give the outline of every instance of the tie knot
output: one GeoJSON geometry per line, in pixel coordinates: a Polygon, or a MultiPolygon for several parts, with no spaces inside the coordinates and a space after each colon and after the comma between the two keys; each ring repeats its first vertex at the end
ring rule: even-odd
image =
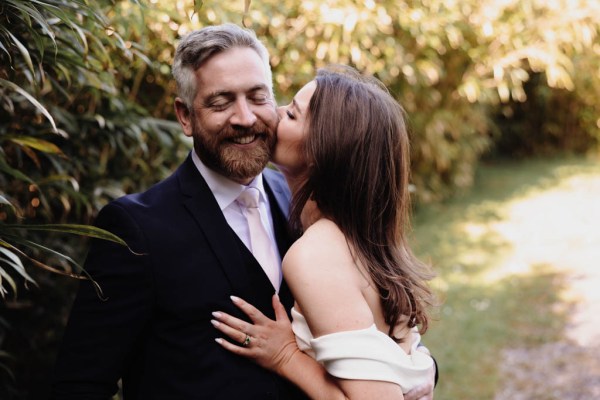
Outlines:
{"type": "Polygon", "coordinates": [[[249,187],[242,192],[237,199],[241,204],[247,208],[258,208],[259,200],[259,194],[260,194],[258,189],[254,187],[249,187]]]}

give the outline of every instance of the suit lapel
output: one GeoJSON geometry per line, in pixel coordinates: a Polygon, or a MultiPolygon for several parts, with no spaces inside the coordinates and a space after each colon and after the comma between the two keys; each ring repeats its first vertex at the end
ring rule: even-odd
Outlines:
{"type": "MultiPolygon", "coordinates": [[[[263,172],[265,187],[271,207],[271,211],[277,244],[282,258],[293,243],[294,239],[290,231],[287,219],[288,218],[290,199],[291,195],[283,177],[275,173],[271,170],[267,169],[263,172]]],[[[293,297],[285,280],[283,280],[279,293],[280,300],[290,314],[290,310],[293,305],[293,297]]]]}
{"type": "Polygon", "coordinates": [[[190,156],[184,162],[178,169],[177,174],[181,190],[184,196],[183,204],[193,217],[202,231],[226,275],[235,293],[241,293],[248,280],[247,274],[244,268],[239,268],[243,261],[235,240],[235,234],[229,226],[218,204],[206,182],[196,168],[190,156]]]}
{"type": "MultiPolygon", "coordinates": [[[[197,223],[218,260],[220,266],[224,271],[232,287],[233,293],[247,293],[246,287],[250,279],[246,269],[241,267],[244,261],[237,242],[235,234],[228,224],[218,204],[206,182],[195,166],[190,155],[179,168],[176,173],[184,199],[183,203],[197,223]]],[[[266,168],[264,172],[266,192],[269,198],[278,248],[282,256],[286,253],[293,241],[287,226],[287,218],[289,209],[290,195],[289,190],[282,176],[266,168]]],[[[293,304],[293,299],[290,291],[284,279],[279,295],[288,312],[293,304]]],[[[266,274],[263,278],[268,281],[266,274]]]]}

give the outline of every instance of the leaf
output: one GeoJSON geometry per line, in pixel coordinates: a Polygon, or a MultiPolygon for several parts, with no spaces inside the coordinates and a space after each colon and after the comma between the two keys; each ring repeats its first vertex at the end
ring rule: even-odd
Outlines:
{"type": "Polygon", "coordinates": [[[117,236],[108,231],[90,225],[68,224],[45,224],[35,225],[13,224],[6,224],[2,226],[6,229],[24,229],[30,231],[48,231],[73,234],[106,240],[128,247],[127,243],[117,236]]]}
{"type": "Polygon", "coordinates": [[[58,134],[58,130],[55,123],[53,118],[46,108],[40,103],[30,94],[25,90],[19,86],[12,82],[0,78],[0,86],[4,86],[12,89],[20,94],[24,97],[38,109],[50,122],[53,128],[54,133],[58,134]]]}
{"type": "MultiPolygon", "coordinates": [[[[13,278],[1,267],[0,268],[0,283],[2,282],[2,279],[6,280],[12,289],[14,294],[16,295],[17,291],[17,286],[13,278]]],[[[7,293],[2,284],[0,284],[0,288],[2,289],[1,293],[0,294],[2,298],[4,298],[6,293],[7,293]]]]}
{"type": "Polygon", "coordinates": [[[35,138],[28,136],[17,136],[13,137],[9,137],[8,140],[20,145],[30,147],[35,149],[46,153],[64,155],[60,148],[54,144],[50,142],[41,139],[35,138]]]}
{"type": "Polygon", "coordinates": [[[11,368],[10,368],[6,365],[2,363],[0,363],[0,369],[4,371],[10,378],[13,382],[16,382],[16,378],[11,368]]]}
{"type": "MultiPolygon", "coordinates": [[[[50,37],[56,47],[55,36],[48,23],[45,17],[34,7],[30,7],[21,3],[22,12],[29,17],[34,19],[38,23],[42,30],[46,35],[50,37]]],[[[36,2],[42,5],[46,8],[52,7],[56,8],[57,7],[50,4],[40,2],[36,2]]],[[[43,48],[38,49],[43,53],[43,48]]]]}
{"type": "Polygon", "coordinates": [[[249,7],[250,9],[251,0],[244,0],[244,11],[242,17],[242,24],[244,27],[248,27],[246,23],[246,19],[248,15],[249,7]]]}
{"type": "Polygon", "coordinates": [[[199,13],[203,6],[204,2],[201,0],[194,0],[194,13],[199,13]]]}
{"type": "Polygon", "coordinates": [[[4,196],[0,195],[0,204],[4,204],[9,206],[14,210],[15,208],[13,204],[7,199],[4,196]]]}
{"type": "Polygon", "coordinates": [[[33,75],[34,73],[34,69],[31,57],[26,47],[9,31],[7,31],[8,35],[12,38],[13,42],[17,47],[21,53],[30,70],[33,75]]]}
{"type": "Polygon", "coordinates": [[[94,286],[97,294],[101,299],[105,300],[102,290],[98,283],[88,274],[86,270],[70,257],[54,250],[33,242],[15,237],[13,239],[25,244],[30,247],[40,249],[65,259],[77,267],[83,274],[84,276],[64,271],[48,265],[31,257],[12,245],[0,239],[0,246],[8,247],[17,253],[22,257],[26,258],[31,262],[38,267],[48,271],[73,278],[83,280],[89,280],[94,286]]]}
{"type": "Polygon", "coordinates": [[[37,155],[31,148],[24,146],[20,148],[34,163],[38,168],[38,169],[41,168],[41,164],[39,159],[37,155]]]}
{"type": "Polygon", "coordinates": [[[19,257],[17,256],[11,251],[0,245],[0,253],[3,253],[6,257],[0,257],[0,261],[3,261],[10,266],[25,279],[30,282],[35,284],[35,282],[27,273],[24,266],[21,261],[19,257]]]}
{"type": "MultiPolygon", "coordinates": [[[[13,215],[18,216],[16,217],[21,217],[21,214],[19,209],[5,197],[2,195],[0,195],[0,206],[4,205],[8,206],[8,211],[13,215]]],[[[2,231],[1,227],[0,229],[0,233],[2,231]]]]}
{"type": "Polygon", "coordinates": [[[9,175],[10,175],[16,178],[27,182],[35,185],[35,182],[30,178],[26,175],[20,171],[11,167],[6,163],[4,159],[0,159],[0,171],[2,171],[9,175]]]}
{"type": "Polygon", "coordinates": [[[7,54],[9,58],[9,63],[12,63],[12,58],[10,52],[8,50],[0,40],[0,49],[4,51],[7,54]]]}

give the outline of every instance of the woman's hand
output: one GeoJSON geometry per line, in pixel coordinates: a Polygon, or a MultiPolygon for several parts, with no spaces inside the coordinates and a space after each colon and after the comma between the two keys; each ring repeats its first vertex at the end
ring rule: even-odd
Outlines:
{"type": "Polygon", "coordinates": [[[235,354],[250,358],[259,365],[274,372],[280,371],[299,350],[291,327],[291,323],[284,307],[280,302],[278,295],[273,295],[272,304],[275,312],[276,320],[274,321],[268,318],[252,305],[239,298],[232,296],[231,298],[235,305],[243,311],[250,319],[252,323],[241,320],[223,312],[213,312],[215,320],[211,320],[215,328],[236,342],[240,343],[239,346],[221,338],[215,339],[221,346],[235,354]]]}

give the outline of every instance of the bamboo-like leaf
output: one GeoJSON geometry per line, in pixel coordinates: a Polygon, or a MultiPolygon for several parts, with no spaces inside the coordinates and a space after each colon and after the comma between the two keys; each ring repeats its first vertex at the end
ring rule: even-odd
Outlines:
{"type": "Polygon", "coordinates": [[[244,11],[242,17],[242,24],[244,27],[248,27],[246,22],[246,18],[247,18],[251,2],[251,0],[244,0],[244,11]]]}
{"type": "Polygon", "coordinates": [[[79,191],[79,184],[76,179],[71,176],[67,174],[52,174],[38,180],[40,186],[51,184],[69,183],[76,193],[79,191]]]}
{"type": "MultiPolygon", "coordinates": [[[[31,37],[31,40],[35,43],[35,47],[40,54],[40,59],[43,59],[44,53],[46,46],[46,42],[45,37],[39,34],[36,30],[32,30],[30,33],[31,37]]],[[[42,71],[41,77],[42,81],[44,79],[43,72],[43,67],[41,63],[37,63],[39,64],[37,66],[41,73],[42,71]]]]}
{"type": "Polygon", "coordinates": [[[38,169],[41,168],[41,164],[39,159],[37,155],[31,148],[25,146],[21,146],[21,151],[27,155],[35,164],[38,168],[38,169]]]}
{"type": "MultiPolygon", "coordinates": [[[[45,17],[41,14],[39,10],[34,7],[31,7],[25,4],[21,4],[19,5],[24,16],[26,15],[28,18],[33,18],[38,24],[44,33],[51,38],[56,46],[55,36],[50,27],[45,17]]],[[[32,1],[32,3],[37,3],[47,8],[52,7],[56,8],[57,7],[47,3],[39,2],[32,1]]],[[[43,52],[43,47],[38,49],[43,52]]],[[[31,27],[31,22],[29,22],[29,26],[31,27]]]]}
{"type": "Polygon", "coordinates": [[[9,63],[12,63],[12,58],[10,53],[7,48],[6,48],[2,42],[1,40],[0,43],[0,49],[4,51],[7,55],[9,58],[9,63]]]}
{"type": "Polygon", "coordinates": [[[11,167],[2,159],[0,159],[0,171],[1,171],[16,178],[27,182],[32,184],[36,183],[30,178],[26,175],[20,171],[11,167]]]}
{"type": "Polygon", "coordinates": [[[201,0],[194,0],[194,13],[199,13],[203,6],[204,2],[201,0]]]}
{"type": "Polygon", "coordinates": [[[5,246],[0,245],[0,253],[3,253],[7,257],[0,256],[0,263],[3,263],[9,266],[25,279],[25,280],[35,284],[35,281],[31,277],[26,271],[20,259],[12,252],[4,247],[5,246]]]}
{"type": "MultiPolygon", "coordinates": [[[[15,294],[16,296],[17,290],[17,286],[13,278],[1,267],[0,268],[0,282],[3,280],[7,282],[12,289],[14,295],[15,294]]],[[[6,293],[8,293],[6,291],[2,291],[1,293],[1,297],[4,298],[6,293]]],[[[4,288],[4,285],[0,285],[1,288],[4,288]]]]}
{"type": "Polygon", "coordinates": [[[7,199],[2,195],[0,195],[0,204],[4,204],[9,206],[12,210],[15,210],[15,208],[13,204],[7,199]]]}
{"type": "MultiPolygon", "coordinates": [[[[14,357],[9,353],[5,351],[1,350],[0,351],[0,358],[7,358],[14,359],[14,357]]],[[[3,325],[5,324],[0,324],[0,326],[3,325]]]]}
{"type": "MultiPolygon", "coordinates": [[[[0,206],[3,205],[9,206],[7,210],[5,207],[5,210],[10,212],[11,214],[20,218],[22,213],[16,205],[10,202],[7,198],[2,195],[0,195],[0,206]]],[[[0,226],[0,233],[2,232],[2,228],[0,226]]]]}
{"type": "Polygon", "coordinates": [[[111,241],[129,248],[126,242],[117,236],[108,231],[90,225],[68,224],[45,224],[35,225],[13,224],[5,224],[4,229],[23,229],[31,231],[48,231],[73,234],[111,241]]]}
{"type": "Polygon", "coordinates": [[[83,275],[81,275],[64,271],[46,264],[29,256],[14,246],[0,239],[0,246],[8,247],[11,250],[17,253],[22,257],[27,259],[38,267],[51,272],[77,279],[84,280],[88,280],[92,283],[99,298],[104,300],[106,299],[100,286],[89,274],[85,269],[70,257],[40,244],[14,237],[13,240],[18,240],[30,247],[40,249],[65,259],[77,267],[83,275]]]}
{"type": "Polygon", "coordinates": [[[75,24],[71,24],[71,28],[75,30],[75,31],[78,35],[84,47],[84,51],[83,54],[84,58],[88,56],[89,50],[89,46],[87,41],[86,36],[81,27],[80,27],[75,24]]]}
{"type": "Polygon", "coordinates": [[[34,73],[34,69],[31,57],[27,48],[9,31],[8,30],[8,34],[11,38],[14,44],[16,45],[24,59],[30,70],[33,75],[34,73]]]}
{"type": "Polygon", "coordinates": [[[8,140],[18,144],[22,146],[27,146],[46,153],[64,155],[60,148],[53,143],[40,139],[29,136],[15,136],[11,137],[8,137],[8,140]]]}
{"type": "Polygon", "coordinates": [[[0,363],[0,369],[1,369],[10,377],[13,382],[16,381],[16,378],[11,368],[2,363],[0,363]]]}
{"type": "Polygon", "coordinates": [[[15,91],[20,94],[24,97],[38,109],[50,122],[53,128],[54,133],[59,134],[53,118],[46,108],[40,103],[30,94],[25,90],[19,86],[12,82],[0,78],[0,85],[7,87],[15,91]]]}

